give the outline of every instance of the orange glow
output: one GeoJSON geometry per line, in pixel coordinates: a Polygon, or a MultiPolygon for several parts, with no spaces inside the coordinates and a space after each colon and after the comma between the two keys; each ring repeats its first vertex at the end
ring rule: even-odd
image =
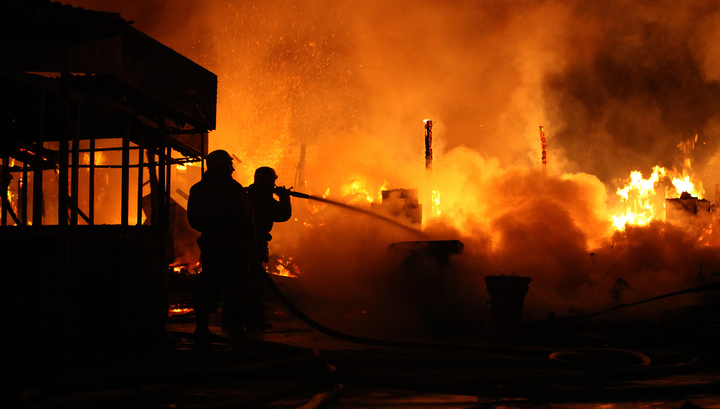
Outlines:
{"type": "Polygon", "coordinates": [[[367,179],[357,175],[354,175],[350,180],[341,187],[341,196],[347,199],[347,204],[379,203],[382,199],[382,191],[387,190],[389,183],[386,181],[379,185],[373,183],[367,179]]]}
{"type": "Polygon", "coordinates": [[[432,193],[432,215],[436,217],[440,216],[442,212],[440,207],[440,203],[441,193],[437,190],[433,190],[432,193]]]}
{"type": "MultiPolygon", "coordinates": [[[[106,155],[104,152],[100,151],[96,151],[94,154],[94,164],[95,166],[99,166],[105,164],[107,159],[106,160],[106,155]]],[[[89,152],[84,152],[83,155],[81,163],[86,165],[90,164],[90,156],[91,156],[89,152]]]]}
{"type": "Polygon", "coordinates": [[[290,276],[290,272],[284,266],[280,264],[278,264],[276,272],[272,273],[281,276],[289,277],[290,276]]]}
{"type": "Polygon", "coordinates": [[[704,229],[698,238],[698,242],[703,242],[706,246],[710,246],[711,244],[709,240],[710,236],[711,238],[713,234],[713,224],[710,224],[704,229]]]}
{"type": "Polygon", "coordinates": [[[676,195],[679,196],[682,192],[687,192],[694,196],[703,197],[704,193],[704,190],[701,183],[696,181],[694,183],[689,175],[684,175],[681,177],[673,177],[672,182],[673,185],[676,189],[676,195]]]}
{"type": "Polygon", "coordinates": [[[175,315],[182,315],[187,314],[194,311],[192,308],[172,308],[168,310],[170,316],[175,315]]]}
{"type": "MultiPolygon", "coordinates": [[[[319,213],[326,205],[324,203],[317,201],[307,200],[304,205],[311,215],[315,215],[319,213]]],[[[329,193],[329,187],[321,197],[326,198],[329,193]]],[[[302,222],[307,226],[313,226],[306,221],[302,222]]]]}

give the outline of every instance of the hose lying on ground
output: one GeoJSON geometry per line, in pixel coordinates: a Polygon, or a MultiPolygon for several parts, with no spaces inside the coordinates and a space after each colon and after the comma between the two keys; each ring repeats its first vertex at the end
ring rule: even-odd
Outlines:
{"type": "Polygon", "coordinates": [[[565,325],[571,325],[588,319],[596,316],[620,309],[638,305],[655,301],[662,299],[680,295],[703,292],[710,291],[720,291],[720,282],[714,282],[690,288],[669,293],[639,301],[636,302],[618,305],[610,308],[593,313],[584,315],[576,318],[566,323],[565,325]]]}

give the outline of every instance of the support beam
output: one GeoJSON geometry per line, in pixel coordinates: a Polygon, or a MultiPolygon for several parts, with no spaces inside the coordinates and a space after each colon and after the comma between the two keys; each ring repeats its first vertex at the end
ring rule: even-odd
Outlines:
{"type": "Polygon", "coordinates": [[[143,224],[142,220],[143,206],[143,180],[144,174],[143,170],[144,164],[144,137],[140,134],[138,142],[138,163],[137,186],[137,216],[136,225],[139,226],[143,224]]]}
{"type": "Polygon", "coordinates": [[[129,123],[126,126],[126,131],[122,139],[122,153],[121,188],[121,226],[129,226],[129,150],[129,144],[131,128],[129,123]]]}
{"type": "Polygon", "coordinates": [[[18,210],[20,213],[20,218],[22,225],[26,226],[28,223],[28,213],[27,209],[28,191],[27,184],[28,176],[28,164],[23,162],[22,173],[22,180],[19,186],[19,199],[18,210]]]}
{"type": "Polygon", "coordinates": [[[90,135],[89,142],[90,146],[89,159],[88,182],[89,187],[88,190],[89,197],[88,202],[88,214],[89,224],[94,224],[95,206],[94,207],[95,191],[95,137],[92,135],[90,135]]]}
{"type": "Polygon", "coordinates": [[[76,105],[75,125],[72,137],[71,166],[71,172],[70,213],[70,222],[71,226],[78,226],[78,220],[79,205],[78,201],[79,181],[79,155],[81,112],[81,104],[76,105]]]}
{"type": "MultiPolygon", "coordinates": [[[[43,151],[38,148],[38,152],[34,155],[33,172],[33,201],[32,224],[37,230],[42,227],[44,209],[43,188],[43,157],[39,152],[43,151]]],[[[43,147],[45,136],[45,122],[46,98],[45,91],[40,91],[39,98],[39,110],[37,144],[39,148],[43,147]]]]}

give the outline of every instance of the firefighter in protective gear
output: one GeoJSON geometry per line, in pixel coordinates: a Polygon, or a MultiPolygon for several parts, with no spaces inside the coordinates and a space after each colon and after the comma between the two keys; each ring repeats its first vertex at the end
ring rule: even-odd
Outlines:
{"type": "MultiPolygon", "coordinates": [[[[247,189],[250,201],[253,210],[256,229],[256,244],[254,253],[258,261],[266,263],[269,261],[269,243],[272,239],[271,231],[275,222],[284,222],[290,219],[292,212],[290,197],[290,190],[283,187],[279,187],[275,184],[278,177],[274,169],[270,167],[261,167],[255,170],[253,183],[247,189]]],[[[263,299],[264,269],[251,269],[251,276],[256,288],[253,294],[251,313],[251,327],[257,329],[267,329],[272,327],[266,320],[263,299]]]]}
{"type": "Polygon", "coordinates": [[[244,187],[232,178],[234,170],[231,156],[225,150],[216,150],[207,155],[207,170],[203,175],[202,180],[191,187],[188,200],[187,215],[190,226],[202,233],[197,242],[201,251],[202,270],[198,277],[195,297],[196,325],[196,335],[201,336],[210,336],[209,317],[222,303],[223,330],[227,330],[231,336],[243,336],[251,299],[251,288],[248,262],[248,258],[255,247],[255,229],[252,210],[244,187]]]}

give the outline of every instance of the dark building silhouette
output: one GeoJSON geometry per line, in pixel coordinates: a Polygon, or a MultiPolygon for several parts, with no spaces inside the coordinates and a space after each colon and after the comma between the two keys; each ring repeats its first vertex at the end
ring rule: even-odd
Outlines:
{"type": "Polygon", "coordinates": [[[206,152],[208,132],[215,128],[217,76],[136,29],[118,14],[87,10],[49,1],[11,0],[0,4],[0,175],[3,187],[0,214],[0,244],[7,316],[6,331],[14,355],[21,354],[25,362],[88,351],[139,347],[162,342],[167,308],[165,286],[167,266],[173,261],[171,196],[173,185],[171,167],[189,161],[201,161],[206,152]]]}

